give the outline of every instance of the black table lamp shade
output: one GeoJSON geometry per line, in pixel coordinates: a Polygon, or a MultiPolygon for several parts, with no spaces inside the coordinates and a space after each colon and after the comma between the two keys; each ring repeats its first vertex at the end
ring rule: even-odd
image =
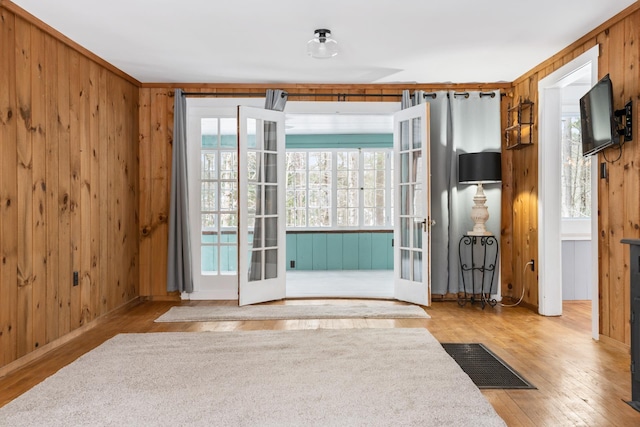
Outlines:
{"type": "Polygon", "coordinates": [[[463,183],[476,183],[480,182],[485,183],[501,181],[501,153],[497,152],[481,152],[477,153],[472,153],[460,154],[458,158],[458,182],[463,183]]]}

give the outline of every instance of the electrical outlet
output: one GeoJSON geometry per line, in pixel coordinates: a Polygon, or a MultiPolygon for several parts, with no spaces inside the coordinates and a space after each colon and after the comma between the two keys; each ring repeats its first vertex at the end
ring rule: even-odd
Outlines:
{"type": "Polygon", "coordinates": [[[79,273],[76,271],[74,271],[73,274],[73,286],[78,286],[79,284],[79,273]]]}
{"type": "Polygon", "coordinates": [[[531,271],[535,271],[535,262],[532,258],[530,262],[531,270],[531,271]]]}
{"type": "Polygon", "coordinates": [[[290,268],[293,269],[295,268],[295,262],[294,260],[290,260],[290,268]]]}

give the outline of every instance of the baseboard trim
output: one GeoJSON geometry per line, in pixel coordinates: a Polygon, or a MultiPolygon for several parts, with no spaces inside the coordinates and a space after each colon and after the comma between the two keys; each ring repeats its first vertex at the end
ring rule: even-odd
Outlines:
{"type": "Polygon", "coordinates": [[[630,345],[607,336],[600,334],[599,337],[599,342],[603,343],[604,344],[609,345],[618,349],[629,352],[630,350],[630,345]]]}
{"type": "Polygon", "coordinates": [[[135,298],[87,324],[80,327],[49,343],[0,368],[0,379],[23,367],[35,361],[44,355],[58,348],[92,329],[101,325],[115,316],[119,315],[121,312],[126,311],[141,303],[140,296],[135,298]]]}

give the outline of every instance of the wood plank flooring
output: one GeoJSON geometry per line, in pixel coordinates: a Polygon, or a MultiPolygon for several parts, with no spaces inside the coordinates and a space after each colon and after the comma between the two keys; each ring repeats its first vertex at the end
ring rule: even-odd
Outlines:
{"type": "MultiPolygon", "coordinates": [[[[461,308],[454,302],[436,302],[427,310],[432,318],[392,320],[367,319],[250,321],[186,323],[153,323],[154,319],[174,305],[203,305],[211,302],[143,302],[117,315],[110,315],[103,324],[47,354],[30,364],[7,375],[0,379],[0,406],[4,405],[72,361],[118,333],[137,332],[189,331],[282,330],[325,328],[426,328],[441,342],[479,342],[484,344],[534,384],[539,390],[483,390],[483,393],[509,426],[627,426],[640,425],[640,414],[623,402],[630,399],[629,350],[594,341],[590,338],[590,302],[565,302],[564,315],[559,317],[542,317],[525,308],[486,308],[482,310],[478,305],[461,308]]],[[[306,304],[331,301],[336,304],[349,304],[354,300],[289,300],[275,304],[306,304]]],[[[376,300],[357,300],[369,304],[401,304],[397,302],[376,300]]]]}

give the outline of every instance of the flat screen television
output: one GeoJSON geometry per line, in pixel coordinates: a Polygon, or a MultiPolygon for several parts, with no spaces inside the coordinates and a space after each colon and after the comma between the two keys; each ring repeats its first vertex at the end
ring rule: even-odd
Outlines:
{"type": "Polygon", "coordinates": [[[583,156],[590,156],[608,147],[620,143],[620,138],[617,129],[617,125],[613,105],[613,93],[611,81],[607,74],[580,99],[580,110],[582,141],[583,156]]]}

